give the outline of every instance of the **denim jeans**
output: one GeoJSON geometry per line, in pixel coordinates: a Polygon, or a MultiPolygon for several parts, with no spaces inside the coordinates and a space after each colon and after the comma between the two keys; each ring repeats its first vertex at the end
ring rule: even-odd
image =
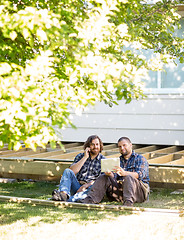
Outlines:
{"type": "Polygon", "coordinates": [[[77,202],[75,201],[83,199],[88,196],[87,195],[87,194],[91,187],[82,192],[78,192],[77,194],[77,190],[82,186],[77,179],[74,173],[71,169],[67,168],[68,169],[65,169],[61,178],[59,187],[59,191],[63,191],[66,192],[69,197],[68,202],[77,202]]]}

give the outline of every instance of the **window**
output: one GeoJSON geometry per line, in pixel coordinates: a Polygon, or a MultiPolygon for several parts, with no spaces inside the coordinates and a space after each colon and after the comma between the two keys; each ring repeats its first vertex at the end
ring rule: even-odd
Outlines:
{"type": "MultiPolygon", "coordinates": [[[[145,84],[145,88],[150,88],[154,89],[166,90],[163,92],[167,92],[167,89],[170,89],[170,91],[173,91],[177,89],[184,91],[184,64],[179,62],[179,60],[176,60],[177,65],[173,63],[168,64],[164,66],[164,71],[158,72],[149,71],[149,80],[145,80],[144,82],[145,84]]],[[[182,28],[176,30],[175,34],[180,37],[184,36],[184,18],[183,20],[182,18],[181,23],[182,28]]]]}

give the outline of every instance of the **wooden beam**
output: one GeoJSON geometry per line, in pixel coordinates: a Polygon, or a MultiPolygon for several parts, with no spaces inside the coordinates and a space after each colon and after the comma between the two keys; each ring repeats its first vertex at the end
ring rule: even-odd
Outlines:
{"type": "Polygon", "coordinates": [[[183,216],[184,211],[183,210],[167,209],[151,208],[135,207],[136,206],[130,207],[124,206],[120,204],[119,205],[99,204],[87,204],[72,202],[68,202],[56,201],[39,199],[31,198],[26,198],[10,196],[6,196],[0,195],[0,201],[5,201],[13,203],[17,203],[21,204],[21,203],[25,204],[25,203],[33,205],[53,206],[63,208],[72,208],[93,210],[106,211],[104,210],[113,211],[129,211],[133,213],[138,212],[146,212],[170,214],[174,215],[183,216]]]}
{"type": "Polygon", "coordinates": [[[113,150],[114,148],[117,149],[117,144],[107,144],[109,145],[104,145],[103,148],[105,150],[113,150]]]}
{"type": "Polygon", "coordinates": [[[153,151],[158,149],[159,148],[155,145],[151,145],[153,146],[142,147],[144,148],[139,148],[135,150],[137,153],[144,153],[153,151]]]}
{"type": "Polygon", "coordinates": [[[156,158],[150,159],[147,161],[150,163],[157,163],[162,164],[167,163],[173,160],[173,158],[174,154],[170,154],[162,156],[156,158]]]}
{"type": "Polygon", "coordinates": [[[174,160],[172,161],[167,163],[167,164],[172,165],[184,165],[184,158],[180,158],[182,159],[174,160]]]}
{"type": "Polygon", "coordinates": [[[54,159],[62,159],[60,160],[65,159],[69,159],[73,160],[77,154],[81,153],[84,151],[83,150],[79,151],[70,153],[66,153],[52,156],[48,157],[45,158],[54,159]]]}
{"type": "Polygon", "coordinates": [[[149,169],[150,178],[150,182],[154,182],[169,183],[184,184],[184,168],[180,168],[162,167],[156,167],[150,166],[149,169]]]}
{"type": "MultiPolygon", "coordinates": [[[[34,151],[30,149],[25,151],[11,152],[5,155],[8,157],[22,157],[31,156],[33,153],[33,155],[45,153],[46,151],[46,149],[41,148],[37,149],[36,151],[34,151]]],[[[3,155],[4,157],[4,154],[3,155]]]]}
{"type": "Polygon", "coordinates": [[[106,158],[116,158],[120,156],[121,154],[120,153],[116,153],[116,154],[109,155],[105,155],[106,158]]]}
{"type": "Polygon", "coordinates": [[[64,162],[59,162],[61,163],[56,162],[36,161],[20,161],[18,160],[16,161],[0,160],[0,170],[1,176],[3,173],[30,174],[39,175],[52,176],[60,177],[63,172],[65,168],[69,167],[71,164],[72,163],[64,162]]]}
{"type": "Polygon", "coordinates": [[[162,153],[166,154],[173,153],[180,150],[177,150],[180,148],[177,146],[169,146],[171,147],[166,147],[152,152],[152,154],[155,153],[162,153]]]}

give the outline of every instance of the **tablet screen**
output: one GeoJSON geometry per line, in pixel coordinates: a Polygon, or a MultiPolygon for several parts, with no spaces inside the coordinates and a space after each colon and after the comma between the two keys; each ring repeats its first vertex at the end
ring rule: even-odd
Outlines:
{"type": "Polygon", "coordinates": [[[101,159],[101,172],[113,171],[113,170],[115,167],[119,167],[120,165],[120,159],[118,158],[109,158],[105,159],[101,159]]]}

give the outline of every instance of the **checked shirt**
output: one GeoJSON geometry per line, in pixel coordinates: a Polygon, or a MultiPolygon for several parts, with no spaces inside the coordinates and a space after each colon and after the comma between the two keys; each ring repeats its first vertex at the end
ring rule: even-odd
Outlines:
{"type": "MultiPolygon", "coordinates": [[[[96,158],[93,159],[93,160],[89,157],[84,164],[80,170],[77,174],[76,176],[78,181],[82,181],[89,182],[93,180],[96,180],[99,175],[100,175],[101,171],[101,159],[104,158],[106,158],[100,153],[99,153],[96,158]]],[[[75,157],[74,162],[72,165],[76,163],[81,160],[84,156],[84,153],[80,153],[75,157]]]]}

